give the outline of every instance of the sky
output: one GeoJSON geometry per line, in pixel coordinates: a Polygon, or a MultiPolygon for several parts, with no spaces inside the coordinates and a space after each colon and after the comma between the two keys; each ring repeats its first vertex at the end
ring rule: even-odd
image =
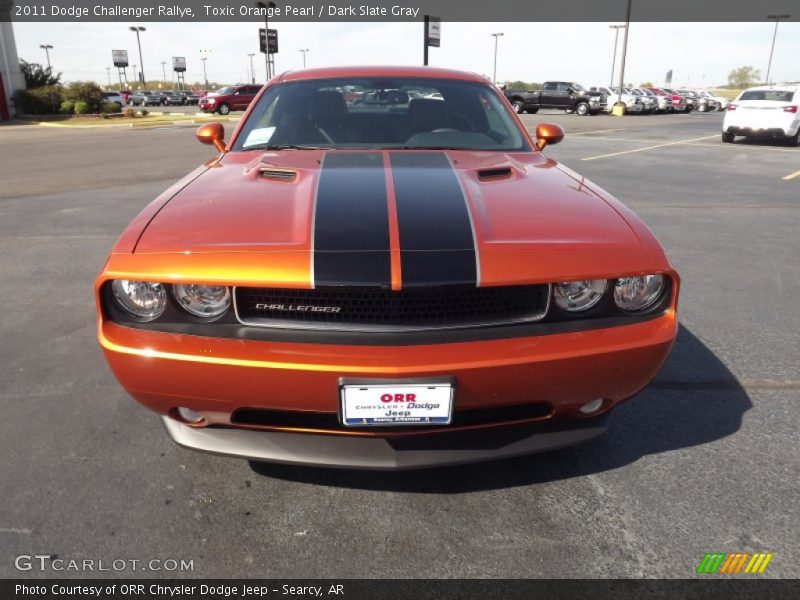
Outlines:
{"type": "MultiPolygon", "coordinates": [[[[461,69],[492,76],[494,49],[493,32],[503,32],[498,44],[497,81],[517,80],[541,82],[550,79],[575,81],[587,86],[609,84],[615,35],[607,23],[443,23],[441,48],[430,48],[430,65],[461,69]]],[[[647,81],[663,85],[667,70],[674,70],[673,86],[708,87],[727,83],[727,74],[733,69],[748,64],[766,73],[775,23],[631,23],[625,81],[637,84],[647,81]]],[[[308,48],[308,67],[369,64],[417,65],[422,63],[422,23],[269,23],[279,30],[279,52],[275,58],[277,72],[302,68],[301,48],[308,48]]],[[[162,79],[162,61],[166,61],[167,79],[171,79],[171,56],[187,57],[186,82],[203,81],[201,50],[206,50],[208,79],[223,83],[249,82],[250,60],[247,53],[254,53],[256,80],[262,83],[265,77],[264,55],[258,53],[258,23],[138,23],[148,30],[141,34],[146,79],[162,79]]],[[[51,59],[55,71],[62,71],[64,81],[93,80],[106,85],[112,49],[128,50],[130,65],[139,63],[135,34],[128,30],[129,23],[13,23],[19,56],[30,62],[46,63],[40,44],[52,44],[51,59]]],[[[780,23],[771,72],[773,81],[800,81],[800,23],[780,23]]],[[[116,70],[111,70],[112,81],[116,80],[116,70]]]]}

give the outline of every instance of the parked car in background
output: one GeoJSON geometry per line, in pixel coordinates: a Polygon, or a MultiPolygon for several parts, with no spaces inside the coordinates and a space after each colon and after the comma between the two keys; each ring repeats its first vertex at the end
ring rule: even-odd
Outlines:
{"type": "Polygon", "coordinates": [[[656,94],[667,98],[669,102],[669,108],[668,112],[686,112],[686,105],[683,97],[665,88],[650,87],[649,89],[656,94]]]}
{"type": "Polygon", "coordinates": [[[773,86],[769,87],[755,87],[741,92],[737,98],[727,106],[722,129],[722,142],[732,143],[736,136],[744,136],[750,139],[757,138],[770,138],[784,141],[791,146],[800,146],[800,86],[773,86]]]}
{"type": "Polygon", "coordinates": [[[716,99],[711,95],[703,91],[697,91],[695,92],[697,99],[697,108],[698,112],[707,112],[719,110],[719,105],[716,99]]]}
{"type": "Polygon", "coordinates": [[[643,114],[651,114],[657,110],[657,104],[656,97],[648,95],[637,88],[626,88],[626,92],[640,98],[643,106],[643,114]]]}
{"type": "Polygon", "coordinates": [[[195,94],[187,90],[178,90],[170,93],[166,99],[166,103],[173,106],[180,106],[193,105],[198,103],[199,99],[195,94]]]}
{"type": "Polygon", "coordinates": [[[246,110],[249,105],[260,91],[262,86],[260,85],[237,85],[222,88],[217,92],[200,99],[198,106],[202,111],[210,113],[218,113],[222,115],[226,115],[235,110],[246,110]]]}
{"type": "Polygon", "coordinates": [[[706,97],[712,100],[716,103],[716,110],[721,111],[726,109],[729,103],[728,99],[724,97],[713,94],[707,91],[702,91],[697,93],[702,97],[706,97]]]}
{"type": "Polygon", "coordinates": [[[687,113],[698,108],[698,97],[696,93],[690,90],[680,89],[682,90],[674,90],[675,92],[683,97],[687,107],[687,113]]]}
{"type": "Polygon", "coordinates": [[[145,106],[147,94],[151,92],[141,90],[132,92],[129,98],[129,104],[135,106],[145,106]]]}
{"type": "Polygon", "coordinates": [[[627,113],[634,113],[639,114],[643,112],[644,108],[641,98],[623,90],[621,97],[618,92],[619,88],[599,86],[594,86],[588,89],[593,92],[598,92],[605,95],[608,99],[604,111],[609,112],[612,110],[615,103],[620,99],[625,105],[627,113]]]}
{"type": "Polygon", "coordinates": [[[517,113],[527,112],[535,113],[541,108],[548,108],[561,109],[581,115],[595,115],[606,109],[608,101],[607,95],[600,92],[585,90],[581,85],[574,82],[548,81],[543,84],[541,91],[504,90],[504,93],[517,113]]]}
{"type": "Polygon", "coordinates": [[[649,89],[640,87],[634,89],[653,101],[654,105],[654,112],[664,113],[669,111],[671,106],[670,100],[664,95],[658,95],[649,89]]]}
{"type": "Polygon", "coordinates": [[[117,104],[121,110],[126,103],[125,100],[121,93],[117,92],[104,92],[104,102],[117,104]]]}

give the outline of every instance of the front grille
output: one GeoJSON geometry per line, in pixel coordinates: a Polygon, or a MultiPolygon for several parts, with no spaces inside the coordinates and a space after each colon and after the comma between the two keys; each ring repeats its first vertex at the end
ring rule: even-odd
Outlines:
{"type": "Polygon", "coordinates": [[[475,327],[537,321],[545,316],[549,303],[550,285],[537,285],[494,287],[447,286],[396,291],[373,288],[322,288],[307,290],[237,287],[234,294],[237,318],[244,324],[262,326],[371,331],[413,330],[475,327]]]}
{"type": "MultiPolygon", "coordinates": [[[[231,423],[236,424],[266,427],[295,428],[327,431],[346,431],[354,429],[342,426],[336,413],[258,409],[246,408],[235,411],[231,416],[231,423]]],[[[487,426],[500,423],[509,423],[547,418],[552,412],[552,407],[546,403],[534,403],[493,407],[454,409],[451,425],[440,428],[444,430],[456,427],[474,427],[487,426]]],[[[419,431],[430,432],[438,428],[431,426],[375,426],[355,429],[362,431],[389,431],[399,433],[406,431],[419,431]]]]}

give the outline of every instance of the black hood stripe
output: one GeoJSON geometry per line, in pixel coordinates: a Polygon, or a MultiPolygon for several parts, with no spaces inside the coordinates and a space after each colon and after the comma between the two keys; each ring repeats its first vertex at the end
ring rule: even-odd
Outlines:
{"type": "Polygon", "coordinates": [[[365,152],[327,152],[323,160],[316,195],[313,222],[312,282],[314,287],[331,286],[370,286],[389,287],[391,282],[388,209],[383,159],[381,153],[365,152]]]}
{"type": "Polygon", "coordinates": [[[428,286],[457,284],[478,285],[478,273],[476,247],[470,214],[461,185],[446,154],[442,152],[391,152],[390,159],[397,211],[403,287],[428,286]]]}

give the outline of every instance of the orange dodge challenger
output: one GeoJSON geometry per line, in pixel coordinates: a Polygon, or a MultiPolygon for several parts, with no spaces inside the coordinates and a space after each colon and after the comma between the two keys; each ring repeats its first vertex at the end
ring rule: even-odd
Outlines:
{"type": "Polygon", "coordinates": [[[612,409],[644,388],[664,363],[676,336],[679,279],[654,236],[631,211],[596,185],[544,155],[542,149],[564,137],[559,126],[540,124],[533,140],[500,92],[479,75],[435,68],[357,67],[292,71],[269,81],[226,142],[221,124],[202,125],[197,138],[217,148],[217,156],[174,185],[144,209],[122,233],[95,283],[99,342],[114,374],[130,396],[161,415],[169,435],[183,447],[256,460],[368,469],[399,469],[448,465],[520,455],[587,441],[606,431],[612,409]]]}

